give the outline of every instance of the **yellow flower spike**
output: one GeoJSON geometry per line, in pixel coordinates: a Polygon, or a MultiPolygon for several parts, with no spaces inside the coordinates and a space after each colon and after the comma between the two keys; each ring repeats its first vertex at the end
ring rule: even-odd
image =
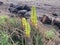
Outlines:
{"type": "Polygon", "coordinates": [[[30,37],[31,27],[30,29],[30,24],[28,22],[25,27],[25,33],[26,37],[30,37]]]}
{"type": "Polygon", "coordinates": [[[25,32],[26,37],[30,37],[30,32],[31,30],[30,25],[25,18],[22,18],[22,25],[24,26],[25,32]]]}
{"type": "Polygon", "coordinates": [[[25,18],[22,18],[22,25],[25,26],[27,22],[25,18]]]}
{"type": "Polygon", "coordinates": [[[38,25],[37,24],[37,19],[36,8],[35,6],[32,6],[31,15],[31,20],[34,26],[38,25]]]}

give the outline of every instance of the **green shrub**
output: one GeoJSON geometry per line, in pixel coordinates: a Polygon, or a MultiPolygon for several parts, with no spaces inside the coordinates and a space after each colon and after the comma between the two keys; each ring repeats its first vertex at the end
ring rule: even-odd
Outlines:
{"type": "Polygon", "coordinates": [[[47,39],[51,39],[55,37],[55,31],[54,30],[50,30],[46,32],[45,35],[47,39]]]}
{"type": "Polygon", "coordinates": [[[4,32],[2,30],[2,33],[0,29],[0,45],[7,45],[8,43],[8,38],[9,40],[8,34],[7,34],[4,32]]]}
{"type": "Polygon", "coordinates": [[[11,25],[11,26],[15,27],[19,27],[21,22],[19,22],[21,21],[17,19],[19,18],[11,18],[8,20],[11,25]]]}
{"type": "Polygon", "coordinates": [[[0,18],[0,25],[5,24],[7,19],[9,18],[9,17],[5,15],[1,15],[0,18]]]}

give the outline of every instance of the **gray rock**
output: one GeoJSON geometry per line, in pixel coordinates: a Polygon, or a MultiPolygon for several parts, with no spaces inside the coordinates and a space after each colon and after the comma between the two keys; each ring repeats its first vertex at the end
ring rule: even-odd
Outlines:
{"type": "Polygon", "coordinates": [[[30,14],[31,16],[30,12],[28,12],[23,16],[28,19],[29,17],[30,19],[30,14]]]}
{"type": "Polygon", "coordinates": [[[19,13],[17,14],[21,14],[23,15],[28,11],[26,10],[21,10],[17,12],[19,13]]]}

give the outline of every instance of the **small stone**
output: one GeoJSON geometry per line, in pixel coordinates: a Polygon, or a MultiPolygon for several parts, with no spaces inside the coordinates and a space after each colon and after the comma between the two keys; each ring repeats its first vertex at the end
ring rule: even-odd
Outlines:
{"type": "Polygon", "coordinates": [[[23,15],[28,11],[26,10],[21,10],[17,12],[19,13],[17,14],[21,14],[23,15]]]}

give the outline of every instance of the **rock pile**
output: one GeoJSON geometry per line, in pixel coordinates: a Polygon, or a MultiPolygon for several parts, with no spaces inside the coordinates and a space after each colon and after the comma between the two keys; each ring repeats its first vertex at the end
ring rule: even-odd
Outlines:
{"type": "Polygon", "coordinates": [[[30,13],[31,9],[30,6],[26,5],[21,5],[19,4],[15,5],[11,3],[9,9],[7,9],[11,12],[9,13],[14,13],[19,15],[21,17],[25,17],[26,18],[30,17],[30,13]]]}

